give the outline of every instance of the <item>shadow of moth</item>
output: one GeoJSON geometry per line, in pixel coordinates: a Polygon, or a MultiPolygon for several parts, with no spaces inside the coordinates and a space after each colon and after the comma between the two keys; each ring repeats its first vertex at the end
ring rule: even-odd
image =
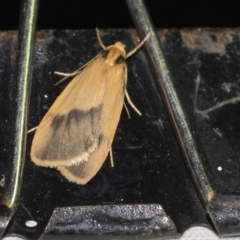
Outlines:
{"type": "Polygon", "coordinates": [[[58,169],[69,181],[84,185],[94,177],[103,164],[109,152],[111,157],[111,147],[120,116],[124,103],[125,95],[128,102],[138,114],[141,114],[131,101],[126,88],[127,84],[127,70],[126,59],[133,55],[150,37],[150,32],[139,45],[128,53],[126,53],[124,43],[118,42],[107,47],[103,44],[98,29],[97,34],[99,42],[103,50],[94,58],[80,69],[71,74],[60,74],[67,76],[75,76],[72,80],[58,97],[48,111],[36,129],[31,148],[31,159],[36,165],[58,169]]]}

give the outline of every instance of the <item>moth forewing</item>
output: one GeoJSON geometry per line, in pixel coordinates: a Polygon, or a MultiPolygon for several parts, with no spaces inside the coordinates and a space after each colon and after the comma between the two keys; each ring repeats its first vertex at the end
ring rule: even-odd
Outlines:
{"type": "Polygon", "coordinates": [[[101,103],[104,96],[104,86],[95,84],[96,78],[102,70],[104,65],[102,59],[98,58],[88,66],[78,75],[73,79],[55,101],[48,111],[38,127],[32,143],[31,154],[32,161],[41,166],[54,167],[61,165],[65,165],[67,166],[73,163],[73,158],[75,162],[86,161],[89,155],[94,149],[97,143],[97,138],[99,134],[98,124],[101,116],[101,103]],[[95,71],[93,75],[92,73],[91,67],[97,68],[94,66],[98,66],[98,71],[95,71]]]}
{"type": "Polygon", "coordinates": [[[126,89],[127,77],[126,73],[127,69],[125,59],[135,53],[150,35],[148,35],[130,54],[126,54],[125,47],[121,42],[116,42],[113,46],[105,47],[101,41],[100,43],[104,50],[88,63],[81,72],[77,74],[55,101],[42,120],[37,129],[32,143],[31,152],[31,158],[34,163],[40,166],[51,167],[55,167],[70,181],[80,184],[86,184],[98,172],[105,160],[110,150],[114,136],[120,117],[124,102],[124,96],[127,95],[127,100],[133,108],[136,108],[131,101],[126,89]]]}
{"type": "Polygon", "coordinates": [[[119,120],[122,109],[123,103],[123,98],[121,98],[121,94],[118,95],[119,100],[114,103],[114,105],[110,106],[113,111],[112,113],[106,112],[105,120],[108,125],[104,124],[101,130],[101,139],[99,143],[98,149],[91,154],[90,155],[87,162],[80,164],[76,166],[64,167],[58,167],[61,173],[69,180],[79,184],[85,184],[94,177],[94,175],[98,172],[105,160],[110,150],[111,146],[114,136],[119,120]]]}

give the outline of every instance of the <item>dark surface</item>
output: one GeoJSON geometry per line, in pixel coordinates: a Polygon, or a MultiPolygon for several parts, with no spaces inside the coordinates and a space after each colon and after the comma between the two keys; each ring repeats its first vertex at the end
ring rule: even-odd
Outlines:
{"type": "MultiPolygon", "coordinates": [[[[38,29],[83,29],[99,27],[100,28],[133,28],[134,26],[126,5],[125,0],[106,0],[102,1],[96,0],[73,0],[69,1],[63,0],[41,0],[39,8],[38,29]]],[[[236,1],[218,1],[214,0],[210,1],[190,1],[145,0],[151,17],[154,23],[157,28],[188,27],[220,27],[239,26],[239,13],[236,1]]],[[[0,4],[0,29],[8,30],[11,29],[17,29],[18,25],[20,1],[18,0],[2,0],[0,4]]]]}
{"type": "Polygon", "coordinates": [[[185,113],[191,129],[191,134],[199,151],[211,184],[218,194],[206,205],[209,216],[220,237],[239,236],[239,182],[240,184],[239,171],[240,166],[239,159],[240,154],[239,141],[240,134],[239,123],[239,71],[240,59],[239,28],[237,29],[203,29],[167,30],[162,32],[161,37],[162,47],[173,79],[174,85],[178,92],[178,96],[185,113]],[[234,98],[238,101],[222,106],[220,104],[234,98]],[[196,94],[196,81],[200,81],[199,89],[196,94]],[[214,106],[220,106],[213,111],[206,112],[207,109],[213,109],[214,106]],[[198,111],[194,108],[194,102],[197,95],[197,99],[196,103],[198,111]]]}
{"type": "Polygon", "coordinates": [[[0,154],[1,158],[0,165],[0,194],[2,194],[4,183],[5,185],[5,178],[7,167],[8,150],[10,141],[10,128],[12,120],[12,108],[13,104],[16,104],[16,99],[13,94],[15,85],[13,80],[14,76],[14,72],[16,53],[17,36],[15,32],[7,33],[2,31],[0,34],[1,43],[0,52],[1,56],[0,63],[1,68],[0,75],[0,90],[1,88],[0,95],[0,107],[1,111],[0,118],[0,154]]]}
{"type": "Polygon", "coordinates": [[[226,196],[216,195],[212,200],[210,203],[207,208],[210,216],[219,234],[222,237],[239,236],[240,232],[239,226],[240,222],[240,217],[239,219],[240,211],[239,213],[240,207],[240,197],[235,195],[236,196],[232,195],[226,196]]]}
{"type": "Polygon", "coordinates": [[[223,107],[209,113],[205,116],[200,114],[194,113],[193,103],[195,95],[195,80],[199,77],[201,80],[198,93],[197,104],[198,109],[203,110],[207,109],[222,101],[238,96],[240,90],[239,86],[240,64],[240,60],[239,56],[240,52],[239,29],[209,29],[189,30],[172,30],[163,32],[161,39],[164,53],[174,81],[174,85],[178,92],[178,96],[188,119],[191,129],[192,135],[200,152],[207,174],[210,179],[211,183],[218,193],[225,195],[239,195],[239,188],[240,180],[239,176],[240,166],[239,158],[240,154],[239,141],[240,137],[239,118],[239,103],[226,105],[223,107]],[[223,170],[218,170],[220,166],[223,170]]]}
{"type": "Polygon", "coordinates": [[[167,236],[174,237],[178,236],[175,226],[165,213],[161,206],[156,204],[138,204],[134,205],[120,205],[92,206],[74,207],[56,208],[46,228],[44,235],[45,239],[50,239],[54,236],[65,236],[74,232],[82,235],[80,239],[113,239],[112,235],[118,235],[117,239],[158,239],[162,236],[166,237],[167,236]]]}
{"type": "MultiPolygon", "coordinates": [[[[145,115],[140,118],[130,109],[132,119],[128,119],[124,110],[113,145],[116,167],[112,170],[108,159],[97,176],[87,186],[79,186],[69,183],[54,170],[34,167],[28,156],[25,171],[23,193],[18,211],[6,234],[18,234],[32,238],[39,237],[56,206],[94,205],[99,204],[160,203],[176,226],[179,234],[194,224],[209,224],[204,210],[193,187],[164,109],[153,81],[149,84],[150,71],[145,68],[147,62],[140,53],[129,60],[129,92],[134,102],[145,115]],[[26,227],[25,222],[32,219],[39,223],[34,229],[26,227]]],[[[164,51],[182,104],[192,129],[192,134],[201,153],[208,176],[212,184],[219,194],[209,203],[208,210],[216,229],[221,236],[232,235],[239,230],[235,227],[239,220],[238,218],[231,218],[232,214],[238,213],[239,204],[232,204],[233,209],[226,209],[226,204],[233,203],[239,193],[239,133],[238,120],[239,104],[229,105],[208,114],[208,119],[193,112],[193,104],[195,85],[194,81],[199,77],[201,81],[197,104],[200,109],[205,109],[221,101],[239,95],[239,29],[230,29],[208,30],[177,30],[165,31],[162,40],[164,51]],[[220,215],[223,221],[217,221],[220,215]],[[219,172],[218,167],[223,168],[219,172]]],[[[29,128],[37,125],[44,114],[66,83],[54,88],[52,83],[58,81],[60,77],[54,76],[53,70],[72,71],[93,57],[100,50],[94,32],[84,32],[84,39],[78,31],[74,37],[71,32],[47,32],[39,32],[35,55],[34,78],[29,128]]],[[[98,27],[109,28],[134,27],[124,1],[48,1],[40,2],[38,29],[82,29],[98,27]]],[[[146,1],[154,24],[159,27],[239,26],[237,5],[229,2],[188,3],[165,1],[146,1]]],[[[0,195],[3,188],[5,175],[10,171],[7,164],[10,128],[12,117],[11,106],[18,101],[15,97],[16,85],[13,80],[15,59],[16,33],[2,32],[1,36],[0,103],[1,112],[0,119],[0,152],[1,156],[0,167],[0,195]]],[[[0,29],[16,29],[18,25],[19,1],[4,0],[0,6],[0,29]]],[[[117,32],[118,38],[128,44],[129,39],[124,32],[117,32]]],[[[32,133],[28,141],[28,152],[31,144],[32,133]]],[[[106,40],[112,36],[106,35],[103,40],[106,40]]],[[[113,31],[112,38],[116,37],[113,31]]]]}
{"type": "MultiPolygon", "coordinates": [[[[30,161],[29,152],[33,134],[29,134],[28,139],[27,157],[26,162],[21,202],[17,212],[9,227],[7,234],[18,234],[32,238],[39,237],[44,230],[53,211],[58,206],[77,206],[107,204],[125,204],[156,203],[161,205],[166,213],[173,221],[179,233],[181,233],[193,224],[203,224],[208,225],[204,210],[198,198],[189,175],[158,92],[147,63],[142,52],[140,52],[128,60],[128,91],[134,103],[144,115],[140,117],[129,107],[131,119],[128,118],[125,109],[123,111],[113,144],[113,151],[115,167],[111,169],[109,157],[99,172],[86,186],[80,186],[67,181],[53,169],[39,168],[30,161]],[[24,224],[28,220],[34,220],[38,223],[37,227],[30,229],[24,224]]],[[[34,68],[30,109],[29,128],[36,126],[54,100],[62,90],[67,81],[57,87],[53,85],[61,78],[53,74],[54,71],[72,72],[94,57],[101,50],[94,31],[40,31],[37,35],[34,58],[34,68]]],[[[127,52],[138,43],[133,42],[134,36],[127,31],[119,30],[117,31],[104,31],[101,38],[106,45],[122,40],[127,46],[127,52]]],[[[3,73],[8,76],[12,68],[6,68],[3,73]]],[[[9,33],[9,39],[13,39],[11,35],[17,33],[9,33]]]]}

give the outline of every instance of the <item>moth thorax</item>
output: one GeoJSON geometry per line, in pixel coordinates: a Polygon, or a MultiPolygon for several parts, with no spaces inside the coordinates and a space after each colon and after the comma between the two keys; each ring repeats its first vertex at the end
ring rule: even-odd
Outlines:
{"type": "Polygon", "coordinates": [[[124,63],[125,61],[126,53],[124,48],[126,47],[120,42],[118,42],[113,45],[107,48],[108,52],[107,57],[106,55],[105,63],[109,65],[110,66],[112,66],[124,63]]]}

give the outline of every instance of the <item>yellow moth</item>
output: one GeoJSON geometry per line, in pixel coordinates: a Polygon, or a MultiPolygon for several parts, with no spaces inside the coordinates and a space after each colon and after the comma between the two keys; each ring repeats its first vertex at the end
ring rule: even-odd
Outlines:
{"type": "Polygon", "coordinates": [[[69,75],[76,75],[73,79],[55,101],[46,114],[38,126],[32,143],[31,152],[31,158],[34,163],[40,166],[56,168],[70,181],[80,184],[85,184],[95,176],[103,164],[109,152],[112,160],[111,147],[120,116],[124,103],[125,95],[129,104],[140,114],[141,114],[131,101],[126,88],[127,84],[127,67],[125,60],[136,52],[147,40],[150,36],[150,32],[137,47],[128,53],[126,53],[124,43],[118,42],[107,47],[102,42],[97,29],[97,34],[99,42],[103,50],[94,58],[80,69],[69,75]]]}

